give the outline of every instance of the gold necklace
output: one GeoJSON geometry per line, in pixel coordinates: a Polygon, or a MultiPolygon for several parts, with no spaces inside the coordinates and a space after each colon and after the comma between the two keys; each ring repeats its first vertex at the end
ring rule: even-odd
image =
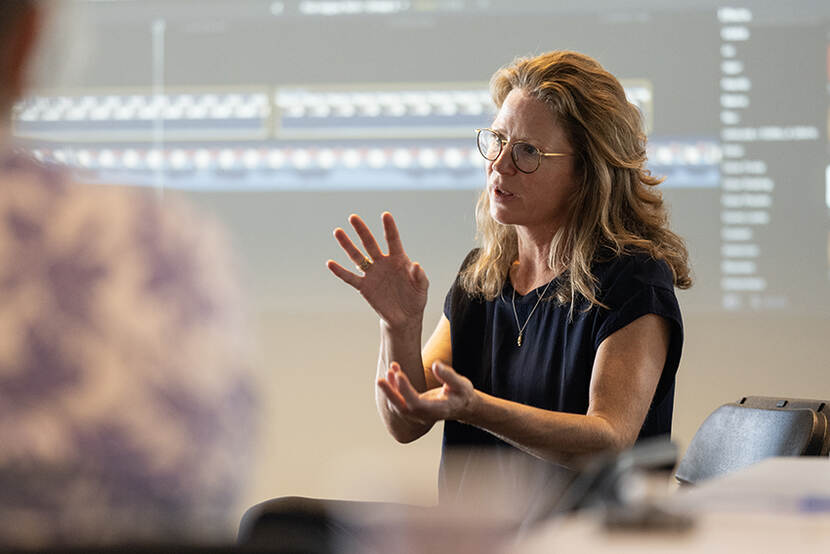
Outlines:
{"type": "Polygon", "coordinates": [[[536,303],[532,309],[523,326],[520,324],[515,305],[515,288],[513,287],[511,302],[514,315],[518,329],[517,346],[521,348],[523,333],[536,309],[544,297],[553,281],[549,281],[541,295],[539,295],[536,303]]]}

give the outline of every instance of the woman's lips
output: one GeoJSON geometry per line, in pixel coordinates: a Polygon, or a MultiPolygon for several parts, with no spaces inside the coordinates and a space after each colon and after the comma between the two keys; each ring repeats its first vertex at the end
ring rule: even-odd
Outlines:
{"type": "Polygon", "coordinates": [[[514,197],[514,194],[503,189],[498,186],[493,186],[492,189],[494,196],[498,199],[506,200],[514,197]]]}

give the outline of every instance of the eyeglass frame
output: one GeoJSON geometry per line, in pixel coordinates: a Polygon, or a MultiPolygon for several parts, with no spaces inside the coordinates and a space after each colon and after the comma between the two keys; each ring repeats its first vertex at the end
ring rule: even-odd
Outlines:
{"type": "MultiPolygon", "coordinates": [[[[510,149],[510,157],[515,168],[519,171],[525,174],[532,174],[540,168],[542,157],[564,157],[573,156],[573,153],[544,152],[534,145],[526,141],[514,141],[510,149]],[[524,144],[533,147],[537,152],[537,163],[535,168],[531,171],[526,171],[520,168],[516,162],[515,147],[520,144],[524,144]]],[[[476,128],[476,137],[477,149],[484,159],[490,162],[496,162],[504,149],[504,146],[511,142],[509,139],[504,138],[501,134],[490,128],[476,128]],[[493,134],[499,140],[500,148],[496,156],[492,160],[485,155],[481,150],[480,139],[480,135],[482,131],[487,131],[493,134]]]]}

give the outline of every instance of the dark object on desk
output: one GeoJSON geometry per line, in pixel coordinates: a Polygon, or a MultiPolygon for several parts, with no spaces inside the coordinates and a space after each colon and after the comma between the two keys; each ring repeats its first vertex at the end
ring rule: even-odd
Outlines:
{"type": "Polygon", "coordinates": [[[676,479],[683,484],[692,484],[749,466],[766,458],[778,456],[826,456],[830,447],[830,434],[826,410],[827,403],[819,400],[785,399],[770,397],[745,397],[737,402],[721,406],[704,421],[693,438],[675,474],[676,479]]]}
{"type": "Polygon", "coordinates": [[[605,531],[612,532],[684,533],[690,531],[694,526],[695,521],[689,514],[671,511],[651,503],[641,503],[631,506],[616,507],[606,510],[603,521],[605,531]]]}
{"type": "Polygon", "coordinates": [[[625,507],[633,500],[627,497],[626,488],[627,482],[636,472],[658,471],[668,472],[677,459],[677,447],[666,436],[643,440],[632,448],[616,454],[600,455],[589,461],[574,480],[570,487],[560,496],[555,505],[555,511],[562,514],[584,509],[600,507],[625,507]]]}
{"type": "MultiPolygon", "coordinates": [[[[608,511],[627,510],[636,505],[645,510],[640,498],[630,498],[626,490],[630,481],[636,474],[653,471],[666,473],[677,461],[677,447],[665,436],[641,441],[631,449],[616,454],[610,453],[596,456],[589,460],[564,492],[556,494],[540,494],[539,500],[522,523],[518,535],[520,540],[539,524],[575,511],[600,508],[608,511]]],[[[655,507],[651,523],[658,523],[656,512],[663,512],[655,507]]]]}

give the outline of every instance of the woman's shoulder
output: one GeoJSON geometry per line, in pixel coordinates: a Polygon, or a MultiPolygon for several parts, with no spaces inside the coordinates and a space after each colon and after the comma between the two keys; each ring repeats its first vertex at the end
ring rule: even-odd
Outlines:
{"type": "Polygon", "coordinates": [[[459,274],[463,271],[477,260],[481,250],[481,248],[477,247],[470,250],[465,257],[459,269],[459,274]]]}
{"type": "Polygon", "coordinates": [[[446,296],[444,309],[445,315],[456,314],[466,311],[471,305],[481,305],[486,302],[481,295],[469,292],[462,284],[463,279],[462,275],[466,269],[476,262],[481,250],[480,248],[472,248],[466,255],[458,270],[457,274],[449,291],[446,296]]]}
{"type": "Polygon", "coordinates": [[[628,284],[632,286],[641,285],[647,285],[674,290],[674,276],[670,267],[666,260],[658,258],[643,249],[628,249],[619,253],[614,252],[609,249],[604,249],[596,258],[594,263],[593,272],[600,289],[607,289],[615,285],[628,284]]]}

